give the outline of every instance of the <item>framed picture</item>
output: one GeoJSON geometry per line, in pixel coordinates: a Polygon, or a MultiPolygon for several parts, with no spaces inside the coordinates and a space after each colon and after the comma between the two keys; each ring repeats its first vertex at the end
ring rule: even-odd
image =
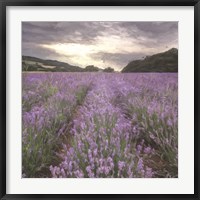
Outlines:
{"type": "Polygon", "coordinates": [[[199,109],[198,105],[199,93],[198,69],[199,63],[199,9],[200,5],[199,1],[183,0],[168,0],[145,1],[141,0],[109,1],[68,0],[58,1],[45,0],[41,1],[9,0],[1,0],[1,62],[1,118],[0,122],[1,144],[1,155],[0,159],[1,171],[1,199],[7,199],[18,198],[22,199],[99,198],[124,198],[141,199],[148,198],[173,199],[178,198],[199,199],[199,140],[198,131],[199,109]]]}

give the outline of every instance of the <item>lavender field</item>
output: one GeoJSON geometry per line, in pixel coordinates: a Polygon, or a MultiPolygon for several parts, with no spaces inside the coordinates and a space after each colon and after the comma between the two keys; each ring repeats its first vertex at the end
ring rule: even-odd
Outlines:
{"type": "Polygon", "coordinates": [[[178,177],[178,73],[172,73],[64,73],[23,73],[22,78],[22,161],[22,177],[27,178],[40,178],[44,177],[63,178],[170,178],[178,177]]]}

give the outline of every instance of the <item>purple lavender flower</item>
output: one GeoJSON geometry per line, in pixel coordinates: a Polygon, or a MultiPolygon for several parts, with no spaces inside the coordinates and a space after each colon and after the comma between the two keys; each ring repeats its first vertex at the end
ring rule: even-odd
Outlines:
{"type": "MultiPolygon", "coordinates": [[[[49,166],[53,177],[143,177],[152,177],[155,175],[152,169],[147,166],[145,160],[155,153],[151,145],[152,144],[158,148],[163,148],[166,144],[168,149],[172,149],[169,155],[175,155],[174,159],[177,160],[178,145],[176,139],[178,114],[177,93],[177,74],[109,74],[101,73],[97,74],[89,73],[55,73],[51,74],[28,74],[23,79],[23,144],[31,147],[26,151],[30,154],[35,150],[34,145],[30,145],[29,136],[34,133],[33,139],[36,140],[41,133],[47,133],[56,137],[46,142],[49,145],[55,141],[60,141],[61,150],[56,153],[63,160],[55,166],[49,166]],[[70,138],[69,142],[60,138],[70,138]]],[[[38,156],[42,156],[42,147],[37,150],[38,156]]]]}

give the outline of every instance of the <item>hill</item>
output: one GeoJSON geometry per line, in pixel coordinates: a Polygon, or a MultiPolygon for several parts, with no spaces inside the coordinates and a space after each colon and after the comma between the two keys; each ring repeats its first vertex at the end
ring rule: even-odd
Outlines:
{"type": "Polygon", "coordinates": [[[71,65],[67,63],[58,61],[56,60],[44,60],[39,58],[28,56],[22,56],[22,71],[43,71],[60,72],[82,72],[83,70],[83,68],[76,66],[71,65]]]}
{"type": "Polygon", "coordinates": [[[64,62],[62,62],[55,60],[44,60],[39,58],[28,56],[22,56],[22,71],[32,71],[51,72],[99,72],[103,71],[107,72],[114,71],[112,68],[107,68],[104,70],[93,65],[86,66],[85,68],[77,67],[79,66],[74,66],[64,62]],[[108,71],[109,70],[111,71],[108,71]]]}
{"type": "Polygon", "coordinates": [[[178,49],[174,48],[173,48],[169,50],[168,51],[152,55],[153,56],[147,56],[145,59],[141,60],[135,60],[130,62],[127,66],[123,68],[121,72],[125,73],[128,72],[178,72],[178,49]]]}

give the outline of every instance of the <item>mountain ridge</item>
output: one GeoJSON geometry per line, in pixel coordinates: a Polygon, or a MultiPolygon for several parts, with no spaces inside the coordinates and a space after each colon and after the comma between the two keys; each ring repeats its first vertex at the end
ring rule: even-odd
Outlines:
{"type": "Polygon", "coordinates": [[[146,56],[143,60],[134,60],[128,63],[121,71],[122,73],[135,72],[178,72],[178,49],[176,48],[172,48],[168,50],[167,51],[155,54],[150,56],[146,56]]]}
{"type": "MultiPolygon", "coordinates": [[[[139,72],[178,72],[178,49],[176,48],[172,48],[167,51],[155,54],[150,56],[146,56],[144,59],[138,60],[134,60],[128,63],[121,71],[122,73],[139,72]]],[[[93,65],[89,65],[84,68],[82,68],[78,66],[71,65],[67,63],[60,61],[47,59],[43,59],[35,57],[29,56],[24,56],[23,54],[22,59],[22,71],[29,71],[50,72],[114,72],[113,68],[108,67],[104,69],[97,67],[93,65]]]]}
{"type": "Polygon", "coordinates": [[[74,66],[64,62],[59,62],[61,61],[47,59],[47,60],[35,57],[29,56],[22,56],[22,71],[52,71],[52,72],[56,71],[63,72],[82,72],[83,70],[83,68],[76,66],[74,66]]]}

